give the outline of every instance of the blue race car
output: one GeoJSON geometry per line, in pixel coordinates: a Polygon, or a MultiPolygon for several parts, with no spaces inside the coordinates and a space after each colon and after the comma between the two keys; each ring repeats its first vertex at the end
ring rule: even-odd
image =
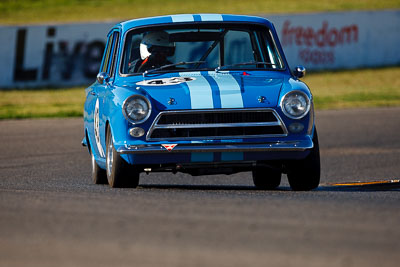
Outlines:
{"type": "Polygon", "coordinates": [[[292,190],[310,190],[318,187],[320,179],[320,164],[318,138],[315,125],[312,94],[307,86],[299,80],[306,73],[303,66],[290,70],[273,24],[264,18],[248,16],[212,14],[183,14],[131,20],[117,24],[110,30],[97,81],[87,88],[84,109],[84,138],[82,143],[87,146],[92,160],[92,173],[94,184],[108,183],[112,187],[137,187],[141,172],[181,172],[193,175],[224,174],[252,171],[255,187],[262,189],[274,189],[280,185],[282,173],[286,173],[292,190]]]}

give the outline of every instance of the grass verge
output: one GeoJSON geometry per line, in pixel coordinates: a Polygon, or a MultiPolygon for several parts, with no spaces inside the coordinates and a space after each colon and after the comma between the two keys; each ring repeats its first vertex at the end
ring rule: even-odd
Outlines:
{"type": "Polygon", "coordinates": [[[83,0],[2,0],[0,3],[0,24],[18,24],[52,22],[63,22],[96,21],[112,20],[117,21],[135,18],[169,14],[190,13],[221,13],[244,14],[261,14],[294,13],[333,11],[364,10],[389,9],[400,8],[400,1],[396,0],[387,0],[383,1],[371,0],[321,0],[317,1],[313,0],[287,0],[283,1],[269,0],[252,0],[251,2],[240,0],[232,0],[228,2],[225,0],[210,0],[194,1],[172,0],[123,0],[105,1],[83,0]]]}
{"type": "Polygon", "coordinates": [[[78,88],[53,89],[27,90],[14,90],[0,91],[0,119],[38,118],[51,117],[73,117],[82,116],[83,112],[83,106],[85,95],[83,87],[78,88]]]}
{"type": "Polygon", "coordinates": [[[369,107],[379,107],[400,106],[400,67],[390,67],[392,68],[370,69],[343,71],[318,73],[306,75],[303,81],[307,83],[313,92],[315,105],[316,109],[335,109],[346,108],[369,107]]]}
{"type": "MultiPolygon", "coordinates": [[[[400,67],[394,67],[390,68],[357,70],[316,73],[312,73],[305,76],[304,80],[312,90],[316,109],[335,109],[369,107],[379,107],[400,106],[400,67]]],[[[83,112],[83,105],[85,97],[83,87],[74,87],[76,88],[56,89],[26,90],[16,90],[0,91],[0,119],[34,118],[49,117],[75,117],[82,116],[83,112]]]]}

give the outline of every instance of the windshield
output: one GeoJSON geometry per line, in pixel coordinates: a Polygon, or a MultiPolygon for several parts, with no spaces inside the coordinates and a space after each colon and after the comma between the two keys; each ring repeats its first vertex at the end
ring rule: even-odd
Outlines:
{"type": "Polygon", "coordinates": [[[131,30],[126,36],[121,67],[121,74],[135,74],[160,71],[172,71],[214,70],[217,68],[226,70],[245,69],[255,70],[276,69],[283,69],[284,65],[269,29],[265,27],[245,24],[220,27],[221,25],[213,27],[209,25],[196,27],[190,26],[175,28],[168,27],[158,28],[153,27],[149,30],[131,30]]]}

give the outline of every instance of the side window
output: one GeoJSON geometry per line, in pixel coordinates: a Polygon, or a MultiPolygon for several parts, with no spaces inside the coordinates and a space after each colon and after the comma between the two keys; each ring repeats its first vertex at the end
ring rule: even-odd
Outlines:
{"type": "Polygon", "coordinates": [[[108,70],[108,74],[112,77],[114,76],[114,72],[117,59],[118,46],[119,42],[119,31],[118,33],[117,31],[113,33],[113,44],[111,54],[111,59],[110,57],[111,62],[110,62],[108,70]]]}
{"type": "Polygon", "coordinates": [[[107,45],[103,58],[103,64],[100,71],[102,72],[106,72],[107,70],[109,60],[112,44],[112,36],[111,34],[108,38],[107,45]]]}
{"type": "Polygon", "coordinates": [[[119,32],[116,31],[109,35],[107,43],[107,47],[105,51],[104,57],[103,64],[101,68],[101,72],[106,72],[112,77],[114,73],[115,65],[116,61],[117,47],[118,49],[119,32]]]}

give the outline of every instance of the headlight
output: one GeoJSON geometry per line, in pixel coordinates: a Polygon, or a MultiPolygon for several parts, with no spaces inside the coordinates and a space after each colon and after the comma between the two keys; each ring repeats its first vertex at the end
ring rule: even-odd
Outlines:
{"type": "Polygon", "coordinates": [[[132,123],[135,124],[141,123],[147,120],[150,115],[151,111],[151,105],[148,99],[143,96],[139,95],[135,95],[126,99],[123,105],[123,113],[126,119],[132,123]]]}
{"type": "Polygon", "coordinates": [[[292,91],[288,93],[282,98],[282,100],[281,105],[283,113],[290,118],[295,119],[300,119],[307,115],[310,109],[310,100],[309,98],[304,92],[300,91],[292,91]]]}

